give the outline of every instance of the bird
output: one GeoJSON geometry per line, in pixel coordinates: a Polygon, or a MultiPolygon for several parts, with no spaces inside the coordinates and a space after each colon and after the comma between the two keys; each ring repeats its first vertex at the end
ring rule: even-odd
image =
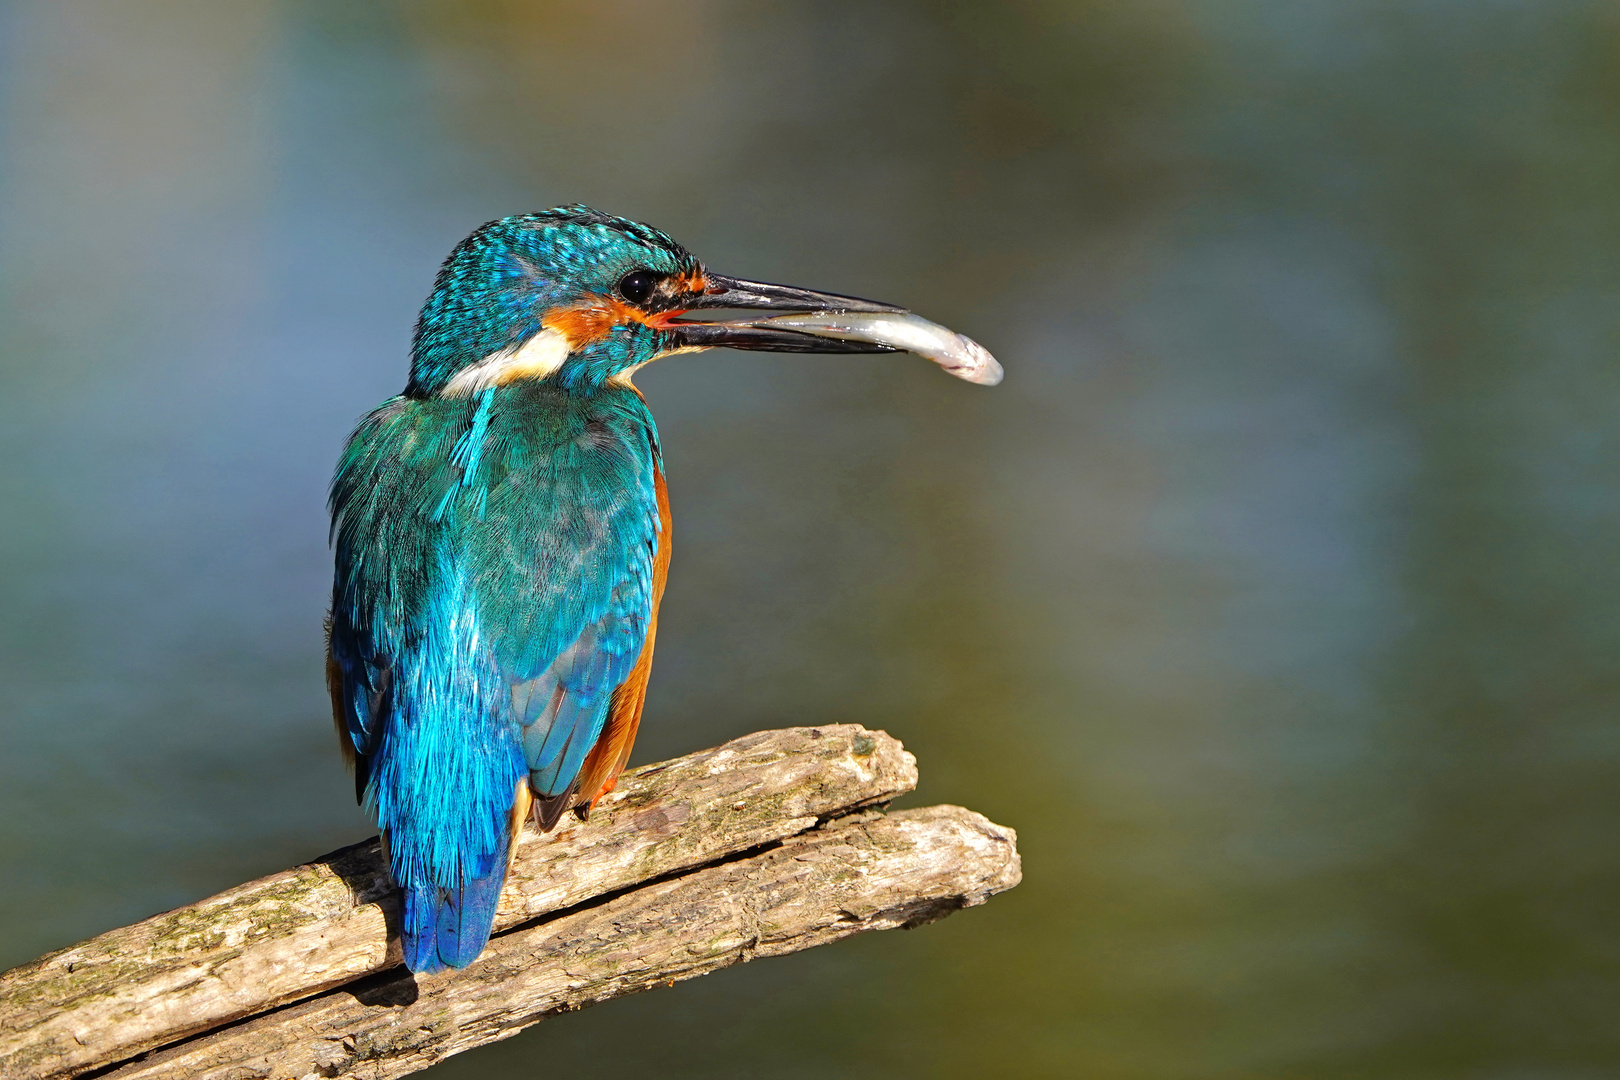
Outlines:
{"type": "Polygon", "coordinates": [[[902,323],[939,328],[890,304],[719,275],[659,229],[574,204],[487,222],[457,245],[443,263],[416,322],[407,386],[361,419],[341,453],[329,491],[334,568],[326,672],[337,734],[360,802],[377,820],[390,873],[401,897],[400,935],[404,964],[420,975],[466,967],[484,950],[521,829],[550,832],[571,808],[583,819],[613,787],[631,752],[644,707],[673,537],[659,431],[631,376],[654,359],[720,346],[770,352],[860,353],[918,349],[915,340],[888,343],[902,323]],[[718,322],[689,318],[702,309],[737,309],[752,317],[718,322]]]}

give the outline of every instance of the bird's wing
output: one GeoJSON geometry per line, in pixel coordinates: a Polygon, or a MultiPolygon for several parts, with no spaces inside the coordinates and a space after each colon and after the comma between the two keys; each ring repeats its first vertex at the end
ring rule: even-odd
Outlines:
{"type": "MultiPolygon", "coordinates": [[[[470,902],[461,892],[494,874],[492,905],[510,846],[509,824],[518,780],[527,777],[551,823],[566,808],[583,762],[604,728],[616,689],[628,679],[645,650],[655,597],[654,572],[661,528],[657,494],[658,450],[640,398],[558,432],[556,410],[529,415],[519,401],[492,412],[488,395],[476,402],[394,400],[367,419],[350,442],[333,485],[336,574],[330,640],[334,711],[355,752],[357,789],[373,802],[389,841],[396,882],[423,892],[423,921],[452,914],[465,923],[470,902]],[[454,891],[451,901],[426,890],[454,891]]],[[[463,956],[465,947],[440,945],[440,955],[463,956]]]]}
{"type": "Polygon", "coordinates": [[[671,555],[672,525],[666,486],[661,471],[656,474],[656,489],[661,527],[658,547],[654,557],[652,611],[645,642],[639,659],[626,680],[614,691],[605,728],[582,767],[577,792],[588,801],[584,814],[614,786],[631,753],[645,701],[657,629],[658,611],[665,585],[671,555]]]}
{"type": "Polygon", "coordinates": [[[654,474],[658,527],[648,548],[636,554],[634,575],[626,578],[615,591],[609,612],[588,628],[538,678],[513,684],[514,713],[523,717],[524,746],[535,799],[534,817],[541,830],[549,830],[577,796],[592,805],[626,762],[638,727],[650,671],[658,605],[662,596],[670,555],[669,503],[662,475],[655,465],[654,474]]]}
{"type": "Polygon", "coordinates": [[[519,724],[531,788],[536,796],[534,812],[539,827],[549,831],[570,803],[584,761],[603,732],[615,690],[627,680],[643,652],[651,616],[651,580],[636,575],[621,582],[613,592],[608,611],[592,623],[537,677],[511,682],[512,714],[519,724]]]}

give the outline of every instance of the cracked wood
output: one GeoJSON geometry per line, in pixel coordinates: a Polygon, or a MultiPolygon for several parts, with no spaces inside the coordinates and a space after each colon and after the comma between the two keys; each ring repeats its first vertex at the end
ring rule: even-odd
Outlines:
{"type": "MultiPolygon", "coordinates": [[[[397,921],[397,900],[375,839],[59,951],[0,975],[0,1077],[49,1079],[72,1076],[400,964],[399,943],[388,931],[397,921]]],[[[630,771],[585,824],[569,816],[558,831],[543,838],[526,830],[496,918],[497,931],[582,901],[804,832],[825,817],[892,798],[916,786],[915,760],[890,736],[851,724],[759,732],[699,753],[630,771]]]]}
{"type": "Polygon", "coordinates": [[[457,1052],[509,1037],[546,1016],[703,974],[758,957],[781,955],[871,930],[915,926],[977,903],[1018,883],[1021,871],[1013,832],[961,807],[939,806],[836,820],[758,854],[689,872],[495,937],[480,959],[463,971],[416,977],[400,968],[157,1053],[107,1074],[104,1080],[246,1080],[250,1078],[345,1077],[386,1080],[423,1069],[457,1052]]]}

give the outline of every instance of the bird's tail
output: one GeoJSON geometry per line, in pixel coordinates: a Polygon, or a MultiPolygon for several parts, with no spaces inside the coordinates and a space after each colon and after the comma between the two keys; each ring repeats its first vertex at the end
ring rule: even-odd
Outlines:
{"type": "Polygon", "coordinates": [[[508,868],[511,837],[504,836],[499,850],[464,873],[458,886],[448,888],[430,883],[402,887],[403,907],[401,933],[405,964],[415,973],[433,973],[447,968],[464,968],[480,955],[490,936],[499,898],[508,868]]]}

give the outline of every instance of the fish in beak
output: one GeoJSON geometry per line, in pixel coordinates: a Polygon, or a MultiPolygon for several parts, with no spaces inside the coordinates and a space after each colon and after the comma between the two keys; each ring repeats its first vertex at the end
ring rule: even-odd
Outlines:
{"type": "Polygon", "coordinates": [[[973,340],[894,305],[787,286],[742,280],[705,272],[703,292],[681,298],[682,312],[700,309],[736,309],[780,314],[711,322],[672,318],[661,325],[675,332],[682,348],[728,347],[756,351],[835,353],[869,353],[909,351],[935,362],[952,375],[980,385],[996,385],[1004,377],[1002,367],[989,352],[973,340]]]}

